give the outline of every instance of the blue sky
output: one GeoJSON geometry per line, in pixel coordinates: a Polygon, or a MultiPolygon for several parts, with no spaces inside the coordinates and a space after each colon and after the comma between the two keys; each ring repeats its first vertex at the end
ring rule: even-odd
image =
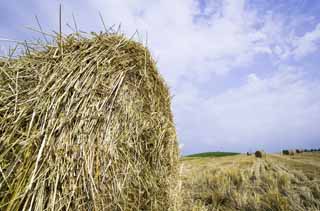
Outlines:
{"type": "MultiPolygon", "coordinates": [[[[154,1],[142,0],[121,1],[117,0],[96,0],[86,1],[82,0],[48,1],[32,0],[26,1],[10,0],[0,5],[0,37],[20,40],[41,38],[42,36],[29,30],[25,26],[38,27],[34,16],[37,15],[44,30],[49,32],[58,30],[58,13],[59,3],[63,4],[63,30],[66,34],[73,31],[66,26],[67,23],[73,26],[72,13],[76,18],[78,27],[85,31],[99,31],[104,29],[99,17],[99,11],[108,26],[121,24],[124,32],[130,37],[137,29],[140,35],[135,38],[144,42],[148,33],[148,46],[158,63],[159,70],[169,85],[173,96],[172,105],[181,148],[183,154],[205,151],[248,151],[262,148],[271,152],[287,148],[320,148],[320,132],[319,128],[320,114],[320,1],[300,0],[163,0],[154,1]]],[[[8,43],[0,42],[0,53],[4,55],[8,48],[8,43]]]]}

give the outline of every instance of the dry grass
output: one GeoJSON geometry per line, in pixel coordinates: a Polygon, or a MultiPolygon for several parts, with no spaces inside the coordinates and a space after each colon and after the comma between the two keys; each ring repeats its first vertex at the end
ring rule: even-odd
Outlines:
{"type": "Polygon", "coordinates": [[[277,210],[281,211],[294,210],[300,211],[305,210],[315,211],[320,209],[320,169],[319,164],[303,163],[307,160],[317,160],[320,158],[318,154],[314,153],[313,155],[299,155],[299,158],[294,159],[290,159],[284,156],[270,155],[265,159],[256,158],[252,156],[239,155],[232,158],[217,158],[182,160],[183,176],[183,210],[203,211],[208,210],[266,210],[270,211],[277,210]]]}
{"type": "Polygon", "coordinates": [[[142,45],[117,34],[103,34],[84,36],[78,34],[65,37],[53,44],[42,46],[25,46],[24,54],[18,58],[5,58],[0,63],[0,210],[160,210],[177,209],[175,202],[176,197],[173,182],[177,171],[178,153],[176,137],[170,106],[170,96],[168,90],[157,70],[148,50],[142,45]]]}

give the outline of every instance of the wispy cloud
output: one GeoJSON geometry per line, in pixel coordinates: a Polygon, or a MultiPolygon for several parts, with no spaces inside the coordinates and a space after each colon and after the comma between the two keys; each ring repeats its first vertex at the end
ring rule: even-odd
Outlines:
{"type": "Polygon", "coordinates": [[[297,60],[307,55],[315,52],[319,49],[320,43],[320,22],[315,28],[313,31],[309,32],[308,32],[301,37],[298,38],[295,42],[295,49],[293,50],[293,54],[297,60]]]}
{"type": "Polygon", "coordinates": [[[259,78],[256,74],[252,73],[247,76],[247,82],[238,88],[229,89],[221,94],[207,98],[201,98],[201,94],[194,92],[179,96],[177,108],[179,130],[187,132],[181,132],[182,136],[182,140],[186,141],[185,146],[190,148],[185,150],[200,150],[195,143],[204,142],[206,146],[218,147],[225,150],[235,148],[245,151],[251,148],[255,149],[260,147],[271,151],[275,148],[313,146],[315,146],[320,135],[316,122],[320,121],[320,80],[311,81],[304,79],[304,74],[294,67],[283,66],[279,68],[278,72],[270,77],[264,78],[259,78]],[[197,133],[192,135],[192,131],[197,131],[197,133]],[[190,114],[187,118],[184,116],[190,114]]]}

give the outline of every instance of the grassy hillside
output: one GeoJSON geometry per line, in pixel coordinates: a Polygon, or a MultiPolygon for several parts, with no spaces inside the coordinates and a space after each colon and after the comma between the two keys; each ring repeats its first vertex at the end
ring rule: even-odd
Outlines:
{"type": "Polygon", "coordinates": [[[237,155],[241,153],[229,152],[203,152],[205,153],[201,153],[193,154],[185,156],[186,157],[221,157],[228,156],[237,155]]]}

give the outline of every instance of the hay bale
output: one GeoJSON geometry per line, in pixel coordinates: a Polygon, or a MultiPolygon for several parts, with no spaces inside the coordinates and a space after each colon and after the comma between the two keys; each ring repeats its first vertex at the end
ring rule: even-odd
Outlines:
{"type": "Polygon", "coordinates": [[[262,150],[259,150],[255,152],[255,157],[260,158],[265,158],[266,157],[266,153],[262,150]]]}
{"type": "Polygon", "coordinates": [[[296,150],[283,150],[282,153],[284,155],[294,155],[296,152],[296,150]]]}
{"type": "Polygon", "coordinates": [[[252,154],[253,153],[247,152],[247,156],[251,156],[252,154]]]}
{"type": "Polygon", "coordinates": [[[158,72],[154,61],[145,47],[120,35],[110,34],[96,34],[89,37],[70,36],[63,38],[63,48],[50,45],[40,49],[28,48],[25,54],[16,59],[3,60],[0,67],[0,162],[1,166],[0,183],[0,208],[6,210],[142,210],[168,210],[173,202],[170,196],[176,174],[179,154],[174,124],[170,106],[170,97],[168,89],[158,72]]]}

